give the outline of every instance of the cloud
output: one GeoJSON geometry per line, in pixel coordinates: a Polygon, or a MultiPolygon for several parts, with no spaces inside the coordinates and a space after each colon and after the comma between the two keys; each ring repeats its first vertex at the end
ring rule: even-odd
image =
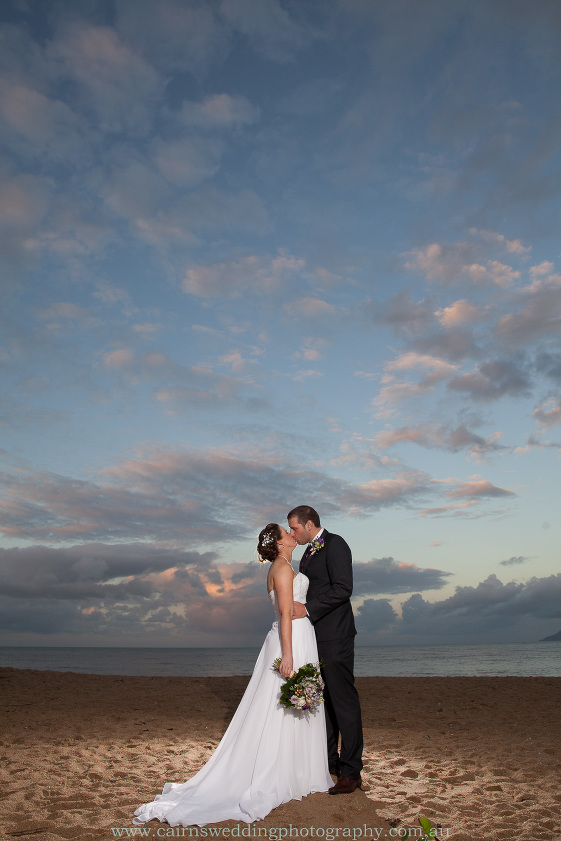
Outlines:
{"type": "Polygon", "coordinates": [[[201,298],[236,298],[250,291],[259,294],[267,294],[279,288],[283,283],[302,270],[305,264],[303,260],[281,254],[272,259],[253,255],[232,262],[194,266],[188,269],[182,283],[183,291],[201,298]]]}
{"type": "Polygon", "coordinates": [[[65,600],[82,599],[107,600],[111,601],[136,596],[152,596],[156,590],[155,581],[162,581],[159,574],[175,569],[190,570],[193,582],[199,581],[200,575],[216,584],[223,584],[219,570],[212,566],[218,554],[210,552],[201,553],[141,543],[117,544],[92,543],[54,549],[46,546],[33,546],[10,549],[0,549],[0,595],[21,598],[49,598],[65,600]]]}
{"type": "Polygon", "coordinates": [[[211,177],[218,172],[224,148],[222,143],[218,141],[194,137],[181,137],[166,141],[159,139],[153,144],[154,160],[159,171],[170,184],[182,188],[193,188],[211,177]]]}
{"type": "Polygon", "coordinates": [[[376,632],[381,630],[380,641],[402,642],[409,640],[432,642],[474,642],[478,640],[492,640],[505,642],[522,641],[539,637],[548,626],[547,620],[561,620],[561,573],[542,578],[532,578],[527,582],[501,582],[495,575],[491,575],[474,587],[466,586],[457,587],[453,595],[440,601],[428,602],[420,593],[412,594],[402,605],[400,618],[392,612],[392,604],[386,600],[373,601],[363,613],[360,609],[357,614],[357,625],[359,632],[372,634],[371,641],[376,642],[376,632]]]}
{"type": "Polygon", "coordinates": [[[54,97],[50,97],[28,85],[0,78],[0,111],[5,123],[5,142],[14,154],[32,161],[47,159],[54,163],[70,159],[81,165],[84,153],[84,137],[86,126],[83,118],[73,112],[67,104],[54,97]]]}
{"type": "MultiPolygon", "coordinates": [[[[0,212],[3,221],[0,231],[0,253],[4,262],[8,264],[32,263],[36,257],[32,244],[37,242],[37,234],[42,228],[53,205],[54,184],[51,179],[25,174],[21,174],[10,178],[0,178],[0,212]]],[[[10,273],[2,279],[2,286],[13,285],[10,273]]]]}
{"type": "Polygon", "coordinates": [[[59,63],[60,77],[74,86],[77,106],[83,110],[93,109],[95,122],[99,130],[106,132],[134,132],[141,135],[148,135],[152,117],[151,106],[162,96],[165,81],[139,53],[129,48],[113,28],[74,23],[67,26],[48,48],[50,58],[59,63]]]}
{"type": "Polygon", "coordinates": [[[395,505],[411,505],[418,499],[430,493],[430,487],[427,475],[421,471],[404,471],[389,479],[373,480],[359,484],[346,486],[341,497],[342,504],[348,506],[347,512],[351,516],[365,516],[368,512],[395,505]]]}
{"type": "Polygon", "coordinates": [[[336,316],[339,312],[334,306],[323,300],[310,297],[303,297],[292,301],[284,305],[285,311],[292,317],[303,319],[318,319],[336,316]]]}
{"type": "Polygon", "coordinates": [[[411,563],[396,562],[392,557],[385,557],[361,563],[353,563],[353,596],[376,594],[396,594],[422,590],[440,589],[446,585],[446,579],[452,574],[441,570],[426,568],[421,568],[411,563]]]}
{"type": "Polygon", "coordinates": [[[465,299],[461,299],[447,307],[437,310],[435,315],[445,329],[455,328],[464,323],[480,320],[482,313],[482,309],[478,306],[472,304],[465,299]]]}
{"type": "Polygon", "coordinates": [[[542,351],[538,353],[535,359],[536,368],[539,373],[558,384],[561,384],[561,353],[542,350],[542,351]]]}
{"type": "Polygon", "coordinates": [[[310,499],[310,487],[314,488],[313,498],[324,515],[363,516],[389,506],[413,504],[416,500],[432,493],[429,476],[419,471],[404,472],[391,478],[353,484],[317,470],[296,469],[283,458],[257,452],[252,445],[251,455],[245,457],[228,453],[185,450],[154,450],[123,461],[100,472],[97,480],[78,480],[57,474],[27,469],[0,474],[0,485],[3,489],[0,528],[8,538],[63,543],[78,540],[148,540],[187,541],[194,546],[240,541],[255,528],[284,515],[296,498],[310,499]]]}
{"type": "Polygon", "coordinates": [[[377,396],[372,400],[372,404],[379,416],[391,413],[395,405],[404,400],[430,392],[441,382],[451,377],[457,370],[457,366],[431,355],[414,352],[405,352],[385,364],[384,368],[385,372],[382,381],[384,385],[377,396]],[[419,382],[395,382],[395,372],[415,370],[416,369],[426,373],[419,382]]]}
{"type": "Polygon", "coordinates": [[[477,501],[472,500],[461,503],[437,506],[425,509],[420,512],[422,516],[445,516],[449,515],[459,517],[467,517],[472,518],[481,516],[481,514],[478,510],[472,511],[473,507],[477,505],[477,501]]]}
{"type": "Polygon", "coordinates": [[[427,246],[413,250],[405,264],[408,269],[421,272],[428,281],[441,283],[449,285],[468,280],[477,285],[485,283],[504,288],[508,287],[520,277],[520,271],[516,270],[511,267],[496,260],[487,260],[485,265],[475,262],[475,257],[479,252],[479,248],[472,244],[465,243],[443,244],[434,243],[427,246]]]}
{"type": "Polygon", "coordinates": [[[257,122],[259,111],[243,96],[231,96],[224,93],[207,96],[202,102],[184,101],[179,112],[181,122],[186,126],[203,131],[232,129],[257,122]]]}
{"type": "Polygon", "coordinates": [[[545,430],[561,424],[561,399],[551,398],[543,402],[534,409],[533,415],[537,422],[539,428],[545,430]]]}
{"type": "Polygon", "coordinates": [[[516,313],[510,313],[499,319],[495,329],[498,337],[514,344],[524,344],[549,335],[557,336],[561,327],[561,275],[552,274],[544,281],[534,280],[531,285],[521,292],[521,296],[526,302],[522,310],[516,313]]]}
{"type": "Polygon", "coordinates": [[[417,368],[429,370],[434,377],[439,380],[448,376],[456,371],[457,367],[443,360],[425,354],[421,354],[413,352],[408,352],[402,354],[392,361],[386,363],[385,370],[391,373],[395,371],[409,370],[417,368]]]}
{"type": "Polygon", "coordinates": [[[412,337],[411,344],[419,353],[442,358],[453,363],[458,363],[466,358],[480,355],[480,350],[477,345],[472,331],[456,327],[433,332],[423,336],[412,337]]]}
{"type": "Polygon", "coordinates": [[[377,322],[392,327],[395,331],[415,334],[434,321],[433,313],[430,305],[426,300],[414,301],[408,296],[407,292],[403,291],[394,296],[382,305],[369,301],[362,308],[377,322]]]}
{"type": "MultiPolygon", "coordinates": [[[[237,375],[217,373],[208,367],[182,365],[169,358],[164,352],[155,350],[140,354],[127,347],[101,353],[101,365],[102,369],[128,388],[135,388],[141,383],[153,385],[153,399],[162,406],[171,410],[178,408],[195,408],[200,404],[208,407],[238,404],[247,408],[249,402],[256,400],[263,405],[263,397],[259,394],[253,397],[245,391],[248,386],[238,365],[237,375]]],[[[235,370],[232,362],[239,358],[230,356],[222,360],[223,364],[227,364],[235,370]]]]}
{"type": "Polygon", "coordinates": [[[269,60],[289,61],[300,51],[308,45],[311,39],[308,31],[285,11],[277,0],[222,0],[219,11],[233,28],[247,37],[254,50],[269,60]]]}
{"type": "Polygon", "coordinates": [[[505,396],[517,397],[528,396],[531,391],[532,381],[526,366],[525,360],[504,358],[488,361],[480,365],[471,372],[452,378],[447,385],[452,391],[465,392],[473,399],[487,402],[497,400],[505,396]]]}
{"type": "Polygon", "coordinates": [[[206,642],[240,641],[240,634],[248,644],[255,643],[255,634],[261,636],[273,617],[265,595],[264,569],[257,569],[255,575],[235,575],[241,565],[215,566],[215,553],[199,553],[149,544],[131,544],[109,545],[99,543],[53,549],[40,545],[0,551],[0,629],[12,634],[59,635],[64,633],[89,639],[108,637],[130,641],[142,639],[175,642],[201,639],[206,642]]]}
{"type": "Polygon", "coordinates": [[[296,357],[303,358],[309,361],[317,361],[322,358],[323,351],[327,343],[325,338],[308,338],[303,340],[301,351],[294,352],[296,357]]]}
{"type": "Polygon", "coordinates": [[[475,477],[467,481],[462,481],[455,479],[433,480],[436,484],[453,485],[451,489],[444,492],[444,496],[451,500],[448,504],[428,508],[421,511],[421,516],[434,516],[449,515],[462,517],[481,517],[482,513],[478,507],[480,502],[487,499],[508,498],[517,496],[514,492],[494,485],[487,480],[475,477]]]}
{"type": "Polygon", "coordinates": [[[198,76],[207,72],[211,65],[224,59],[230,47],[230,38],[223,23],[209,4],[188,4],[180,0],[158,0],[157,15],[152,0],[118,0],[116,7],[116,27],[128,44],[146,56],[163,72],[176,71],[187,71],[198,76]]]}
{"type": "Polygon", "coordinates": [[[494,243],[505,249],[509,253],[519,256],[527,255],[531,250],[531,246],[524,246],[520,239],[510,240],[498,233],[484,230],[470,229],[470,233],[477,234],[490,243],[494,243]]]}
{"type": "Polygon", "coordinates": [[[520,565],[531,559],[525,556],[513,556],[508,559],[501,561],[499,565],[505,566],[520,565]]]}
{"type": "Polygon", "coordinates": [[[356,619],[358,628],[361,633],[371,633],[390,628],[395,622],[397,618],[397,614],[390,602],[386,599],[366,599],[357,611],[356,619]]]}
{"type": "Polygon", "coordinates": [[[445,494],[452,499],[465,499],[470,500],[474,498],[480,499],[484,497],[488,498],[507,497],[516,495],[513,491],[495,486],[487,480],[481,479],[476,479],[469,481],[457,483],[456,487],[445,494]]]}
{"type": "Polygon", "coordinates": [[[466,586],[458,587],[454,595],[435,605],[433,615],[463,618],[469,618],[469,623],[475,623],[479,617],[492,617],[498,620],[503,617],[511,624],[515,619],[530,614],[538,617],[555,618],[561,617],[561,573],[542,578],[533,578],[526,583],[508,582],[504,585],[495,575],[491,575],[475,587],[466,586]]]}
{"type": "Polygon", "coordinates": [[[406,426],[396,429],[388,429],[376,435],[376,441],[379,447],[386,448],[405,442],[413,443],[432,449],[440,449],[452,452],[457,452],[466,449],[476,458],[482,457],[491,452],[495,452],[508,449],[498,443],[502,433],[498,432],[486,437],[479,436],[462,424],[454,429],[443,425],[419,424],[412,426],[406,426]]]}
{"type": "Polygon", "coordinates": [[[532,247],[523,246],[520,239],[509,240],[501,234],[490,231],[482,231],[472,227],[469,231],[472,239],[456,242],[435,242],[416,248],[404,255],[406,268],[422,273],[428,281],[449,285],[465,282],[474,287],[483,285],[505,289],[513,285],[521,277],[521,271],[496,258],[504,254],[509,258],[526,258],[532,247]]]}
{"type": "Polygon", "coordinates": [[[307,369],[305,370],[301,370],[296,372],[291,378],[296,382],[303,382],[310,379],[318,378],[323,376],[322,372],[312,369],[307,369]]]}

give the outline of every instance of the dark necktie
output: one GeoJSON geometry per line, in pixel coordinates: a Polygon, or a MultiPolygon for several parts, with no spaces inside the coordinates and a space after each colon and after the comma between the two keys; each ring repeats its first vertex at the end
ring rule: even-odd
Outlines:
{"type": "Polygon", "coordinates": [[[311,553],[311,544],[308,544],[304,554],[300,560],[299,569],[300,572],[304,574],[307,562],[307,561],[311,553]]]}

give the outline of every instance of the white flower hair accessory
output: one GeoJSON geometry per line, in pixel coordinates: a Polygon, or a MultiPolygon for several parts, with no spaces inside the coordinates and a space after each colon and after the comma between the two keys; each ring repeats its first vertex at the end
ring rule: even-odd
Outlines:
{"type": "MultiPolygon", "coordinates": [[[[272,546],[277,542],[277,538],[273,532],[269,531],[264,534],[260,541],[260,543],[263,549],[267,549],[272,546]]],[[[265,563],[268,559],[262,557],[258,551],[257,556],[260,563],[265,563]]]]}

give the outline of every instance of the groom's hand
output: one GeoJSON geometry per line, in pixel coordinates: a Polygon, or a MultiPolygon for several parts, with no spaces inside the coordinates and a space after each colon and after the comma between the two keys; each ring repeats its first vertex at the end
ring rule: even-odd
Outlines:
{"type": "Polygon", "coordinates": [[[293,604],[293,614],[292,619],[298,619],[307,617],[306,609],[304,604],[295,601],[293,604]]]}

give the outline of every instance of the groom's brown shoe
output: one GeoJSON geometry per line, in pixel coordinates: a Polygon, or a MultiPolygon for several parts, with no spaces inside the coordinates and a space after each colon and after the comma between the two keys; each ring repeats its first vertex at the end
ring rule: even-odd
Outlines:
{"type": "Polygon", "coordinates": [[[362,782],[361,777],[355,779],[341,776],[335,785],[328,790],[330,795],[349,793],[354,792],[357,788],[361,788],[362,782]]]}

